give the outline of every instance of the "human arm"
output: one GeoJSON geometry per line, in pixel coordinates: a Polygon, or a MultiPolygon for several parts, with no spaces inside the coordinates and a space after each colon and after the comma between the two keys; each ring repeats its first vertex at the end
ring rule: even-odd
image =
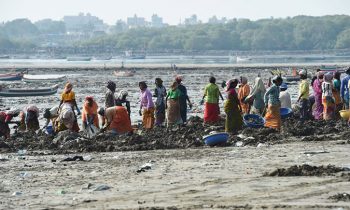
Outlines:
{"type": "Polygon", "coordinates": [[[273,90],[273,87],[270,87],[266,92],[264,96],[264,103],[266,107],[268,106],[269,96],[273,90]]]}
{"type": "Polygon", "coordinates": [[[77,111],[77,114],[80,115],[81,113],[80,109],[79,108],[75,99],[73,100],[73,104],[77,111]]]}

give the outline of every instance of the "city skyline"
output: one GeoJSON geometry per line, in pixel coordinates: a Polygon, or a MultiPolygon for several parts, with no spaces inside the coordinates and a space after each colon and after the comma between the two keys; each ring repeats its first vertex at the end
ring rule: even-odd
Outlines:
{"type": "Polygon", "coordinates": [[[147,21],[151,21],[151,17],[154,13],[163,18],[163,22],[172,25],[176,25],[195,13],[200,21],[207,22],[209,18],[215,15],[219,19],[225,17],[229,19],[236,18],[247,18],[253,20],[268,18],[272,17],[277,18],[282,18],[300,15],[305,15],[316,16],[342,14],[350,15],[350,1],[342,0],[326,1],[328,0],[311,0],[307,1],[297,0],[292,1],[270,0],[263,1],[255,0],[226,0],[212,1],[214,0],[201,1],[199,6],[199,2],[194,0],[190,1],[181,0],[175,1],[168,1],[154,0],[144,1],[138,0],[122,1],[102,0],[97,2],[80,0],[69,1],[67,0],[34,0],[30,1],[20,0],[2,0],[0,4],[0,21],[4,22],[19,18],[27,18],[34,22],[42,19],[49,18],[55,20],[62,20],[64,16],[77,15],[80,13],[89,13],[94,16],[98,17],[108,24],[113,26],[119,19],[126,21],[128,17],[132,17],[136,14],[139,17],[145,17],[147,21]]]}

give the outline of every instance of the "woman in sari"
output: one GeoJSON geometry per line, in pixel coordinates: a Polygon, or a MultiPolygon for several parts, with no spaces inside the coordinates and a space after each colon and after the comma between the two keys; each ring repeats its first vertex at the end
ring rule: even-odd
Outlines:
{"type": "Polygon", "coordinates": [[[25,107],[25,111],[22,111],[20,115],[21,121],[20,130],[25,131],[35,131],[39,129],[39,119],[38,121],[39,114],[39,110],[36,106],[32,105],[31,105],[26,108],[25,107]]]}
{"type": "Polygon", "coordinates": [[[179,101],[181,96],[181,92],[178,88],[178,84],[175,80],[171,86],[171,89],[169,90],[165,100],[166,101],[167,117],[167,127],[169,127],[173,125],[181,125],[183,122],[181,117],[180,108],[180,103],[179,101]]]}
{"type": "Polygon", "coordinates": [[[155,119],[154,116],[154,111],[155,109],[154,104],[152,100],[152,95],[147,86],[146,82],[142,81],[143,82],[139,82],[140,94],[140,109],[139,113],[143,116],[143,125],[145,129],[149,129],[153,128],[155,119]]]}
{"type": "Polygon", "coordinates": [[[7,112],[1,111],[0,114],[0,137],[4,136],[5,140],[6,139],[10,138],[10,131],[9,124],[15,124],[19,125],[21,123],[17,121],[12,121],[12,119],[20,115],[21,111],[20,109],[13,109],[7,112]]]}
{"type": "Polygon", "coordinates": [[[155,81],[156,87],[154,91],[154,95],[152,96],[156,97],[156,104],[155,102],[156,108],[156,113],[155,115],[156,119],[156,123],[155,121],[156,126],[162,126],[165,120],[165,108],[166,104],[164,101],[164,99],[167,95],[166,89],[163,84],[163,80],[162,82],[161,78],[156,78],[155,81]]]}
{"type": "Polygon", "coordinates": [[[280,87],[278,87],[282,84],[283,80],[280,76],[276,76],[272,79],[273,84],[265,94],[264,99],[267,112],[266,110],[265,121],[266,119],[265,127],[274,128],[272,129],[280,130],[281,128],[281,116],[280,111],[281,105],[279,97],[280,93],[280,87]]]}
{"type": "Polygon", "coordinates": [[[75,95],[74,91],[72,90],[73,86],[70,82],[66,83],[63,93],[61,95],[61,99],[59,107],[64,103],[69,103],[72,107],[73,112],[75,107],[79,116],[80,114],[80,110],[76,102],[75,95]]]}
{"type": "Polygon", "coordinates": [[[250,112],[252,114],[262,114],[263,111],[265,106],[264,101],[264,96],[266,92],[266,89],[264,84],[261,78],[259,77],[258,76],[255,80],[254,86],[251,92],[247,97],[245,101],[247,103],[253,101],[252,106],[250,112]]]}
{"type": "Polygon", "coordinates": [[[202,100],[206,99],[205,100],[204,120],[204,123],[213,123],[218,122],[220,118],[219,113],[220,115],[219,106],[219,98],[220,96],[222,100],[224,100],[219,90],[219,87],[215,84],[216,80],[215,77],[210,77],[209,81],[210,83],[205,87],[204,94],[202,100]]]}
{"type": "Polygon", "coordinates": [[[340,80],[341,74],[340,72],[335,72],[333,82],[333,89],[332,91],[335,102],[335,116],[336,118],[340,118],[340,116],[339,111],[342,110],[343,106],[343,105],[340,94],[341,82],[341,78],[340,80]]]}
{"type": "Polygon", "coordinates": [[[334,119],[335,105],[335,103],[332,92],[333,90],[333,83],[332,81],[333,77],[332,73],[328,73],[324,75],[324,80],[322,83],[322,95],[323,113],[323,119],[326,120],[330,120],[334,119]]]}
{"type": "Polygon", "coordinates": [[[318,72],[317,74],[317,78],[314,81],[312,87],[313,85],[314,96],[315,100],[313,112],[314,119],[319,120],[323,119],[323,112],[322,95],[322,86],[323,78],[324,76],[322,72],[318,72]]]}
{"type": "Polygon", "coordinates": [[[250,88],[248,84],[247,85],[248,81],[246,77],[241,77],[241,84],[238,91],[238,98],[240,102],[242,109],[242,113],[245,114],[249,114],[250,108],[250,104],[245,102],[245,100],[250,93],[250,88]]]}
{"type": "Polygon", "coordinates": [[[227,98],[224,104],[224,110],[226,114],[225,128],[225,132],[234,134],[238,132],[237,131],[241,129],[243,125],[243,120],[241,114],[241,108],[239,100],[235,89],[238,84],[238,80],[237,79],[233,79],[229,81],[228,81],[226,85],[226,88],[227,98]]]}
{"type": "Polygon", "coordinates": [[[99,121],[97,113],[98,107],[97,103],[94,100],[92,96],[87,96],[84,103],[82,117],[83,128],[86,129],[88,125],[93,125],[97,128],[99,128],[99,121]]]}

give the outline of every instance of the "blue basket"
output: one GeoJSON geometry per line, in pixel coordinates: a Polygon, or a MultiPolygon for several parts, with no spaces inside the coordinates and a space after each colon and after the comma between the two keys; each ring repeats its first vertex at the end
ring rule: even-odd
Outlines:
{"type": "Polygon", "coordinates": [[[52,125],[48,125],[46,128],[46,132],[51,135],[54,134],[53,126],[52,125]]]}
{"type": "Polygon", "coordinates": [[[253,114],[247,114],[243,116],[243,120],[245,125],[252,128],[259,128],[264,127],[265,121],[265,119],[259,115],[253,114]],[[252,123],[251,120],[254,120],[252,123]]]}
{"type": "Polygon", "coordinates": [[[284,119],[290,117],[292,115],[293,111],[291,108],[280,108],[281,118],[284,119]]]}
{"type": "Polygon", "coordinates": [[[218,133],[214,134],[206,136],[203,137],[204,140],[206,145],[213,146],[220,144],[226,143],[228,141],[229,135],[228,133],[218,133]]]}

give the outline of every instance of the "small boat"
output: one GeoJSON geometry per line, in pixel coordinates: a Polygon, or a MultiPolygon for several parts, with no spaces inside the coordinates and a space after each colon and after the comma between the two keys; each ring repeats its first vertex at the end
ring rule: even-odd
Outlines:
{"type": "Polygon", "coordinates": [[[112,58],[112,56],[107,56],[103,57],[104,56],[100,57],[94,57],[94,60],[111,60],[112,58]]]}
{"type": "Polygon", "coordinates": [[[0,74],[0,81],[12,81],[21,80],[23,76],[23,73],[10,73],[8,74],[0,74]]]}
{"type": "Polygon", "coordinates": [[[135,75],[135,71],[131,70],[115,70],[114,73],[115,76],[120,77],[131,77],[135,75]]]}
{"type": "Polygon", "coordinates": [[[327,66],[326,65],[322,65],[319,69],[323,72],[325,73],[330,72],[332,73],[337,72],[344,73],[345,71],[346,70],[342,69],[335,65],[331,65],[327,66]]]}
{"type": "Polygon", "coordinates": [[[91,57],[69,57],[68,56],[67,61],[91,61],[91,57]]]}
{"type": "Polygon", "coordinates": [[[57,93],[58,85],[56,85],[50,88],[46,88],[30,89],[18,89],[4,88],[0,89],[0,96],[5,97],[21,97],[40,96],[45,96],[52,95],[57,93]]]}
{"type": "Polygon", "coordinates": [[[10,59],[10,56],[8,55],[0,55],[0,59],[10,59]]]}
{"type": "Polygon", "coordinates": [[[30,83],[35,82],[46,82],[57,83],[62,82],[67,79],[65,75],[53,75],[55,74],[49,75],[34,75],[24,74],[23,77],[22,81],[30,83]]]}

